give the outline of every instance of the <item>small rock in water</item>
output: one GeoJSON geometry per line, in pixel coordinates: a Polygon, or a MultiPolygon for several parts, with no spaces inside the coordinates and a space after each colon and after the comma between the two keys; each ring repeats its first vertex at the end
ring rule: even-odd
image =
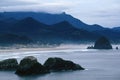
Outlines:
{"type": "Polygon", "coordinates": [[[94,47],[92,46],[88,46],[87,49],[94,49],[94,47]]]}
{"type": "Polygon", "coordinates": [[[120,48],[116,47],[116,51],[117,50],[120,48]]]}

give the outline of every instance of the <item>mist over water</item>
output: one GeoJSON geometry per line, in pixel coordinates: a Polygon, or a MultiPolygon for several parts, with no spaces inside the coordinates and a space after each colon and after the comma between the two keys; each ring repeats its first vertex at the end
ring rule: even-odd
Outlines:
{"type": "MultiPolygon", "coordinates": [[[[37,58],[39,62],[43,64],[48,57],[60,57],[67,60],[70,60],[78,64],[79,64],[87,70],[79,71],[80,70],[76,71],[58,72],[53,72],[49,74],[44,75],[30,76],[24,77],[20,77],[13,73],[16,71],[0,71],[0,79],[3,80],[119,80],[120,78],[120,64],[120,50],[114,50],[116,49],[110,50],[95,50],[89,49],[91,50],[86,49],[87,45],[60,45],[62,46],[51,48],[40,48],[20,49],[4,50],[0,50],[0,60],[3,60],[9,58],[17,58],[18,62],[24,57],[27,56],[34,56],[37,58]]],[[[112,47],[114,48],[117,46],[115,45],[112,47]]]]}

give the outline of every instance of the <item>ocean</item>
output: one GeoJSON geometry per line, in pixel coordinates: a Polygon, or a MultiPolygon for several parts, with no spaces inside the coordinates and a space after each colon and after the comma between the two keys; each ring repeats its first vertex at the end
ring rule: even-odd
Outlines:
{"type": "Polygon", "coordinates": [[[17,76],[15,73],[15,71],[0,71],[0,80],[120,80],[120,49],[116,50],[117,49],[109,50],[101,50],[85,49],[85,46],[81,47],[81,46],[68,45],[70,46],[59,47],[53,48],[32,48],[14,49],[0,50],[0,60],[2,60],[10,58],[17,58],[18,62],[20,62],[20,60],[26,56],[35,56],[41,64],[45,64],[43,63],[50,57],[58,57],[62,58],[66,60],[70,60],[80,65],[86,69],[84,70],[72,71],[54,72],[49,73],[44,75],[28,76],[24,77],[17,76]]]}

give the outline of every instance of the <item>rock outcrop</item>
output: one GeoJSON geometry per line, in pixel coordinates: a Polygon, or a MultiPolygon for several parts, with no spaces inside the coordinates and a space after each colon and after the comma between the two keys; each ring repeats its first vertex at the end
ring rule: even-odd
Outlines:
{"type": "Polygon", "coordinates": [[[18,63],[16,59],[12,58],[13,59],[8,59],[1,61],[0,62],[0,70],[16,70],[18,66],[18,63]]]}
{"type": "Polygon", "coordinates": [[[112,49],[112,46],[108,39],[106,37],[102,37],[96,41],[94,47],[94,49],[112,49]]]}
{"type": "Polygon", "coordinates": [[[87,49],[94,49],[94,47],[92,46],[88,46],[87,49]]]}
{"type": "Polygon", "coordinates": [[[48,58],[44,64],[45,67],[47,68],[51,71],[58,71],[71,70],[84,70],[84,68],[83,68],[79,65],[74,63],[71,61],[64,60],[60,58],[56,58],[58,57],[54,58],[48,58]]]}
{"type": "Polygon", "coordinates": [[[40,74],[44,74],[49,72],[45,67],[38,62],[36,58],[32,56],[27,56],[29,57],[26,57],[23,59],[21,61],[17,70],[16,69],[16,74],[21,75],[19,76],[31,75],[40,74]]]}
{"type": "Polygon", "coordinates": [[[84,70],[84,68],[79,65],[74,63],[74,62],[66,60],[64,60],[61,58],[56,57],[54,58],[49,58],[45,61],[44,65],[42,65],[38,62],[36,58],[32,56],[28,56],[24,58],[20,61],[20,64],[18,64],[17,60],[13,58],[14,59],[8,59],[1,61],[0,62],[0,70],[13,70],[17,71],[15,73],[20,76],[27,76],[31,75],[44,74],[51,72],[57,71],[61,71],[76,70],[84,70]]]}

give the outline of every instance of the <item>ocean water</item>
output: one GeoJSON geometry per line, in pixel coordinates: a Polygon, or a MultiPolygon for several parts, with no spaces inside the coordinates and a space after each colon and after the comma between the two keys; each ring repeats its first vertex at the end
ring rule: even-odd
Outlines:
{"type": "Polygon", "coordinates": [[[93,49],[88,50],[84,48],[85,49],[78,47],[58,47],[60,48],[40,49],[20,49],[4,50],[0,50],[0,60],[3,60],[9,58],[17,58],[17,59],[19,63],[21,59],[26,56],[35,56],[42,65],[48,57],[60,57],[67,60],[70,60],[78,64],[79,64],[87,70],[85,70],[79,71],[81,70],[76,71],[72,71],[58,72],[53,72],[48,74],[42,75],[30,76],[24,77],[16,76],[18,75],[14,74],[16,72],[14,71],[0,71],[0,80],[120,80],[120,50],[114,50],[116,49],[110,50],[91,50],[93,49]]]}

